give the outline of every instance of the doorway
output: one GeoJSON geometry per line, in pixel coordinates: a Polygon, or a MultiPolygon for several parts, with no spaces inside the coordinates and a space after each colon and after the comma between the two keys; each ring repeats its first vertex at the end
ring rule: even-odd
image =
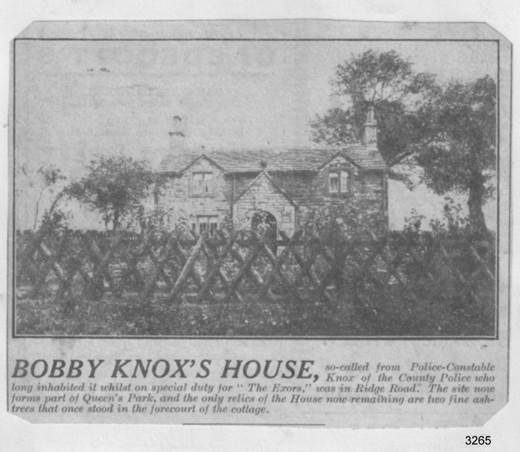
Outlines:
{"type": "Polygon", "coordinates": [[[258,234],[266,240],[266,242],[270,243],[272,247],[276,248],[277,230],[277,222],[275,217],[269,211],[260,210],[255,212],[252,218],[251,222],[251,226],[252,230],[258,234]]]}

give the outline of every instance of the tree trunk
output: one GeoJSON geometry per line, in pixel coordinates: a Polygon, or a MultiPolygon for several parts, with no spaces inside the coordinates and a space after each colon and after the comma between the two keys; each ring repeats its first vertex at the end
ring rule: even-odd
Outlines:
{"type": "Polygon", "coordinates": [[[43,188],[40,192],[36,203],[35,210],[33,226],[33,230],[36,230],[37,228],[39,212],[39,207],[45,188],[43,188]]]}
{"type": "Polygon", "coordinates": [[[468,205],[469,211],[469,219],[471,227],[475,230],[485,232],[487,229],[483,212],[484,192],[484,186],[483,179],[481,174],[476,174],[472,179],[469,189],[468,205]]]}
{"type": "Polygon", "coordinates": [[[119,225],[119,212],[115,211],[113,217],[112,232],[115,232],[119,225]]]}

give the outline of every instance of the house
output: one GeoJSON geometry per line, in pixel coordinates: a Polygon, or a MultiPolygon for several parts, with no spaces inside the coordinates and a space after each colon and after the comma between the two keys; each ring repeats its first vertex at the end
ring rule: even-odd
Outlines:
{"type": "Polygon", "coordinates": [[[339,212],[347,205],[358,205],[356,213],[362,223],[370,217],[372,227],[379,231],[386,230],[388,226],[388,182],[387,167],[377,147],[377,125],[372,111],[368,114],[362,143],[343,147],[238,150],[226,149],[204,149],[197,152],[183,150],[182,118],[174,116],[175,130],[169,133],[174,142],[171,154],[161,162],[159,171],[164,181],[161,192],[156,197],[156,206],[169,213],[169,220],[171,224],[184,218],[195,231],[212,233],[224,223],[230,223],[236,228],[257,228],[260,224],[268,225],[271,232],[282,231],[290,235],[302,225],[310,215],[339,212]]]}

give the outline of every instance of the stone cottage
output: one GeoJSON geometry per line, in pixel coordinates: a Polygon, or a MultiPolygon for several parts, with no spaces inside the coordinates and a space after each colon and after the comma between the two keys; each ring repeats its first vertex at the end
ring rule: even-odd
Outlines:
{"type": "Polygon", "coordinates": [[[236,228],[255,229],[261,224],[268,225],[272,234],[277,235],[277,231],[283,231],[289,235],[295,232],[310,215],[322,212],[340,212],[343,206],[355,204],[361,208],[361,222],[364,215],[372,217],[372,224],[378,231],[386,230],[388,223],[388,195],[387,168],[377,146],[377,126],[373,112],[369,112],[367,119],[362,143],[338,148],[305,148],[238,150],[224,149],[203,149],[198,152],[182,150],[182,118],[174,116],[175,130],[169,134],[174,143],[172,153],[160,163],[160,172],[164,181],[161,191],[155,198],[156,206],[169,213],[170,224],[184,218],[196,232],[207,232],[211,234],[226,221],[236,228]]]}

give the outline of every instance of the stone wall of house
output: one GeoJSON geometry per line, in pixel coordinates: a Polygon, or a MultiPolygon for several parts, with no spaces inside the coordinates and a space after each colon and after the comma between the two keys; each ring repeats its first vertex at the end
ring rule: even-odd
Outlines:
{"type": "Polygon", "coordinates": [[[370,226],[376,233],[384,231],[388,228],[387,176],[383,171],[364,171],[344,157],[338,157],[316,173],[308,172],[269,172],[273,182],[290,196],[297,205],[296,209],[284,195],[274,188],[268,178],[261,178],[245,193],[248,188],[258,175],[253,173],[225,175],[222,170],[204,158],[198,160],[179,177],[170,176],[158,200],[158,206],[170,213],[168,222],[172,225],[181,218],[191,223],[199,216],[216,215],[219,225],[232,215],[235,226],[250,227],[252,216],[255,211],[262,210],[270,212],[275,216],[279,228],[289,233],[301,227],[312,218],[330,213],[340,217],[350,211],[345,206],[354,207],[357,217],[353,221],[360,225],[370,226]],[[210,195],[194,196],[191,187],[193,176],[197,172],[212,172],[214,189],[210,195]],[[347,193],[329,193],[329,172],[343,170],[349,173],[349,184],[347,193]],[[240,199],[231,208],[232,200],[241,195],[240,199]]]}
{"type": "MultiPolygon", "coordinates": [[[[293,173],[273,171],[269,173],[276,185],[288,193],[297,205],[295,221],[295,228],[301,228],[304,224],[317,216],[324,216],[328,212],[337,214],[339,218],[342,213],[350,212],[345,206],[352,206],[357,212],[357,218],[351,220],[357,224],[373,227],[375,233],[386,231],[388,227],[387,184],[387,175],[381,171],[367,171],[361,169],[343,157],[338,157],[316,173],[308,172],[297,172],[293,173]],[[349,188],[347,193],[329,193],[329,172],[343,170],[349,173],[349,188]]],[[[246,174],[235,176],[235,191],[238,197],[254,179],[255,175],[246,174]]],[[[270,210],[267,205],[265,210],[270,210]]]]}
{"type": "Polygon", "coordinates": [[[183,172],[181,176],[166,176],[167,180],[163,187],[159,196],[157,206],[168,213],[170,227],[180,220],[187,220],[190,224],[199,216],[217,216],[218,222],[221,224],[230,213],[230,209],[229,184],[222,170],[205,159],[198,159],[193,165],[183,172]],[[199,195],[194,194],[193,189],[193,174],[199,172],[212,172],[213,188],[212,193],[199,195]]]}
{"type": "Polygon", "coordinates": [[[236,198],[242,194],[248,187],[258,175],[260,173],[242,173],[229,176],[232,180],[234,185],[234,197],[236,198]]]}
{"type": "Polygon", "coordinates": [[[278,230],[281,230],[290,235],[294,234],[295,228],[295,207],[286,197],[275,188],[267,176],[261,175],[254,182],[251,186],[235,203],[233,209],[233,220],[235,227],[247,229],[251,227],[251,223],[253,216],[256,212],[264,211],[268,212],[274,216],[276,220],[278,230]]]}
{"type": "Polygon", "coordinates": [[[284,172],[272,172],[270,174],[276,184],[285,191],[290,194],[291,198],[299,205],[305,205],[311,201],[315,195],[313,185],[316,174],[315,172],[305,171],[307,172],[296,172],[292,173],[284,172]]]}
{"type": "Polygon", "coordinates": [[[329,215],[340,217],[344,216],[357,225],[369,227],[377,233],[383,232],[388,228],[387,195],[387,177],[385,173],[380,171],[369,171],[363,170],[342,157],[338,157],[320,170],[312,181],[311,188],[312,193],[306,202],[300,204],[297,217],[298,227],[302,227],[306,221],[318,215],[329,215]],[[329,193],[329,173],[340,171],[348,171],[348,189],[346,193],[329,193]],[[357,217],[352,218],[350,207],[357,217]]]}
{"type": "MultiPolygon", "coordinates": [[[[269,175],[278,187],[286,191],[297,204],[306,204],[313,195],[313,182],[316,173],[311,171],[301,172],[285,172],[269,171],[269,175]]],[[[235,198],[241,195],[258,175],[260,173],[243,173],[234,176],[235,198]]]]}

